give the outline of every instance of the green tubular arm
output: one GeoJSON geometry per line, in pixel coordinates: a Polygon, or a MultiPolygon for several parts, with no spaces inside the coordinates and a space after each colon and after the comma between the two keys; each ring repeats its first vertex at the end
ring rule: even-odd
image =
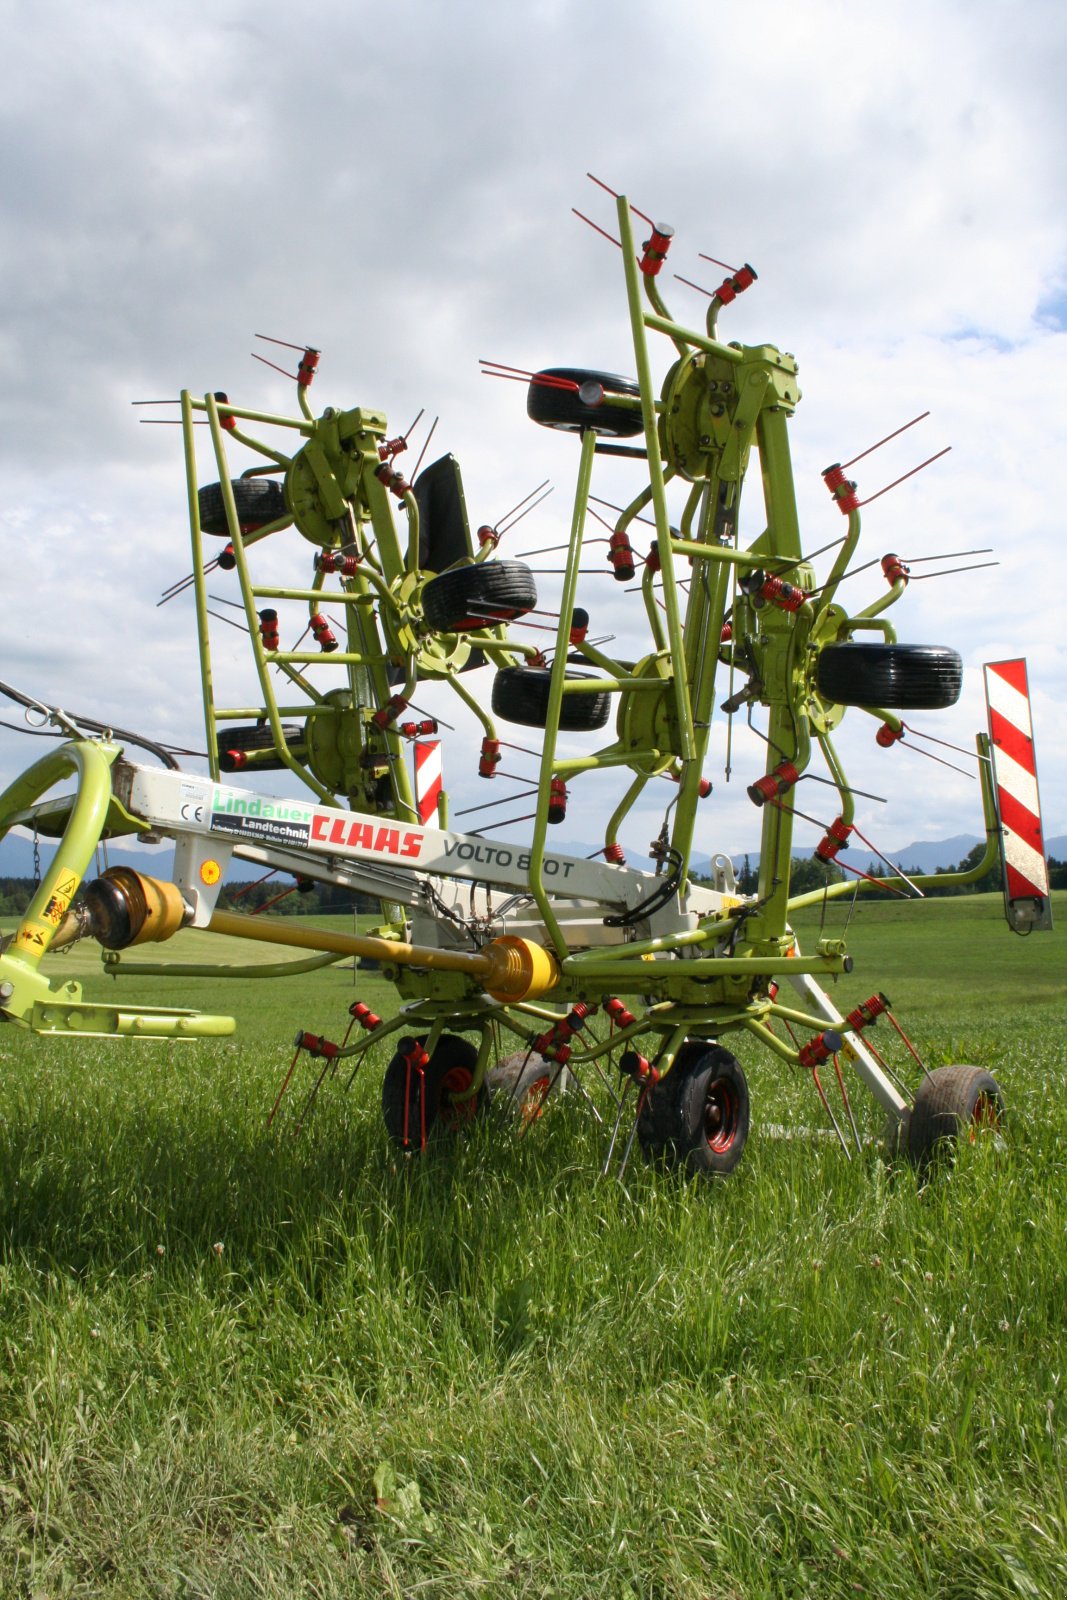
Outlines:
{"type": "Polygon", "coordinates": [[[652,376],[645,335],[646,316],[643,310],[629,204],[624,196],[619,196],[617,206],[634,350],[641,396],[646,450],[657,534],[659,559],[663,577],[663,602],[666,614],[667,635],[673,660],[679,664],[671,680],[681,759],[692,760],[697,749],[687,677],[681,667],[685,657],[684,643],[665,486],[669,474],[665,475],[661,457],[652,376]]]}
{"type": "Polygon", "coordinates": [[[854,822],[855,806],[853,795],[835,749],[828,735],[816,733],[816,739],[838,792],[841,809],[840,814],[843,823],[850,825],[854,822]]]}
{"type": "MultiPolygon", "coordinates": [[[[326,804],[332,804],[334,796],[310,771],[296,760],[289,750],[284,734],[260,632],[253,589],[231,484],[218,402],[208,393],[205,403],[220,475],[220,488],[231,534],[231,541],[239,578],[254,659],[273,740],[279,756],[289,770],[326,804]]],[[[290,660],[301,661],[305,657],[287,652],[290,660]]],[[[322,658],[309,655],[305,658],[311,662],[322,658]]]]}
{"type": "Polygon", "coordinates": [[[408,490],[403,494],[402,503],[406,513],[408,522],[407,571],[412,574],[419,570],[419,552],[420,526],[418,505],[412,492],[408,490]]]}
{"type": "Polygon", "coordinates": [[[817,621],[818,623],[833,601],[837,587],[846,571],[854,553],[860,536],[861,526],[859,511],[853,511],[848,514],[848,523],[847,534],[833,565],[828,579],[822,590],[821,599],[822,603],[817,621]]]}
{"type": "Polygon", "coordinates": [[[651,503],[653,492],[651,486],[646,486],[620,514],[614,528],[614,532],[626,532],[637,517],[651,503]]]}
{"type": "Polygon", "coordinates": [[[717,295],[712,298],[707,311],[706,324],[707,336],[709,340],[716,341],[718,337],[717,328],[718,317],[724,303],[717,295]]]}
{"type": "Polygon", "coordinates": [[[851,619],[854,624],[860,620],[873,618],[894,604],[901,598],[907,586],[907,578],[898,578],[891,585],[887,593],[867,607],[856,614],[855,618],[851,619]]]}
{"type": "MultiPolygon", "coordinates": [[[[911,875],[910,882],[920,888],[963,887],[981,880],[999,861],[999,843],[1001,830],[996,804],[989,753],[989,741],[987,735],[979,734],[976,738],[986,837],[986,846],[981,860],[967,871],[911,875]]],[[[824,888],[806,893],[791,899],[788,904],[789,911],[820,903],[826,898],[839,898],[846,894],[869,893],[884,887],[891,887],[895,879],[873,880],[862,879],[829,885],[824,888]]]]}
{"type": "Polygon", "coordinates": [[[582,432],[580,462],[575,494],[555,653],[549,685],[548,706],[538,787],[538,800],[530,849],[529,880],[531,892],[541,914],[557,955],[561,959],[567,955],[568,946],[545,889],[543,875],[549,804],[565,679],[570,629],[579,578],[584,528],[589,496],[597,436],[590,428],[582,432]]]}
{"type": "MultiPolygon", "coordinates": [[[[644,285],[647,298],[656,315],[675,326],[659,290],[656,278],[647,273],[644,277],[644,285]]],[[[680,331],[668,335],[680,356],[685,357],[689,354],[691,347],[681,335],[680,331]]]]}
{"type": "Polygon", "coordinates": [[[784,1041],[776,1036],[766,1025],[751,1017],[746,1017],[742,1019],[742,1026],[772,1052],[788,1063],[794,1065],[798,1064],[798,1051],[789,1047],[784,1041]]]}
{"type": "MultiPolygon", "coordinates": [[[[230,430],[231,437],[241,444],[272,461],[278,466],[287,470],[291,464],[292,458],[240,430],[235,426],[230,430]]],[[[270,468],[251,468],[242,473],[241,477],[259,476],[270,472],[270,468]]]]}
{"type": "MultiPolygon", "coordinates": [[[[876,631],[881,633],[887,644],[897,643],[895,630],[886,619],[872,616],[868,610],[849,618],[846,624],[849,633],[864,631],[876,631]]],[[[878,604],[884,606],[892,603],[891,597],[885,597],[878,604]]]]}
{"type": "Polygon", "coordinates": [[[722,358],[736,365],[740,365],[745,359],[743,352],[728,344],[721,343],[717,338],[700,336],[665,317],[646,314],[644,320],[646,326],[654,331],[661,332],[673,340],[679,339],[698,349],[722,358]]]}
{"type": "Polygon", "coordinates": [[[12,818],[69,775],[76,774],[79,785],[75,803],[54,860],[24,914],[4,961],[13,961],[34,971],[51,942],[90,864],[105,824],[112,794],[111,768],[120,753],[120,746],[73,740],[46,754],[0,795],[0,839],[12,824],[12,818]]]}
{"type": "Polygon", "coordinates": [[[609,819],[605,832],[605,847],[617,844],[618,828],[650,780],[646,774],[638,774],[633,781],[609,819]]]}
{"type": "Polygon", "coordinates": [[[317,614],[325,583],[325,572],[317,569],[312,580],[308,601],[309,619],[317,614]]]}
{"type": "Polygon", "coordinates": [[[493,741],[497,738],[496,728],[491,718],[470,690],[462,683],[457,675],[451,675],[448,680],[450,687],[478,719],[485,731],[487,737],[493,741]]]}
{"type": "Polygon", "coordinates": [[[208,964],[173,962],[124,962],[119,951],[104,951],[102,964],[107,975],[114,978],[156,976],[190,978],[275,978],[298,975],[333,964],[349,958],[341,954],[329,953],[293,961],[255,965],[218,963],[208,964]]]}
{"type": "MultiPolygon", "coordinates": [[[[625,664],[611,658],[594,645],[587,641],[582,641],[570,647],[570,654],[577,653],[604,672],[607,677],[618,680],[631,679],[631,669],[625,664]]],[[[641,683],[641,679],[632,679],[634,685],[641,683]]]]}
{"type": "Polygon", "coordinates": [[[684,539],[691,539],[693,518],[697,515],[706,492],[711,491],[708,496],[709,502],[713,503],[715,484],[707,480],[699,480],[693,484],[686,501],[679,526],[680,536],[684,539]]]}
{"type": "Polygon", "coordinates": [[[657,651],[668,650],[668,642],[655,594],[655,571],[651,564],[646,563],[643,570],[641,580],[642,597],[646,612],[650,632],[655,643],[657,651]]]}
{"type": "MultiPolygon", "coordinates": [[[[215,401],[215,407],[220,418],[239,418],[272,426],[284,427],[298,431],[306,437],[310,437],[314,431],[314,421],[295,419],[289,416],[261,412],[233,406],[226,402],[215,401]]],[[[191,401],[193,409],[206,411],[210,409],[209,402],[213,400],[214,396],[205,396],[204,400],[195,399],[191,401]]]]}
{"type": "Polygon", "coordinates": [[[193,568],[194,594],[205,730],[210,775],[217,782],[220,777],[210,649],[206,586],[203,557],[203,539],[199,516],[199,501],[192,413],[194,404],[188,391],[183,390],[180,397],[193,568]]]}

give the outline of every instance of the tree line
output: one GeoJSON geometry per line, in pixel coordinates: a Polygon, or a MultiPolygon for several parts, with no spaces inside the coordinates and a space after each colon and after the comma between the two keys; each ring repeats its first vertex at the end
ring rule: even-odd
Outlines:
{"type": "MultiPolygon", "coordinates": [[[[835,864],[826,864],[814,858],[794,857],[790,885],[792,894],[806,893],[854,876],[835,864]]],[[[1002,889],[1002,869],[998,859],[989,871],[972,884],[933,886],[924,890],[926,897],[947,897],[997,891],[1002,889]]],[[[978,842],[959,863],[936,866],[936,874],[972,871],[980,862],[985,852],[985,842],[978,842]]],[[[758,886],[759,873],[746,854],[742,867],[737,875],[737,887],[742,894],[756,894],[758,886]]],[[[1067,889],[1067,863],[1050,856],[1047,861],[1050,889],[1067,889]]],[[[889,880],[895,874],[883,863],[879,862],[865,868],[869,877],[889,880]]],[[[922,876],[923,868],[900,863],[909,877],[922,876]]]]}
{"type": "MultiPolygon", "coordinates": [[[[264,881],[234,882],[224,885],[219,897],[218,908],[252,914],[269,907],[269,914],[292,915],[359,913],[379,913],[378,900],[331,884],[324,884],[305,879],[271,878],[264,881]]],[[[0,917],[22,916],[38,887],[32,878],[0,878],[0,917]]]]}

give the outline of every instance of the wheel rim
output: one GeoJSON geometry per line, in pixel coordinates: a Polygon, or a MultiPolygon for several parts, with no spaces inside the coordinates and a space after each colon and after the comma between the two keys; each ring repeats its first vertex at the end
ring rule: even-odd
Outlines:
{"type": "Polygon", "coordinates": [[[454,1097],[463,1093],[470,1088],[474,1076],[468,1067],[457,1066],[448,1070],[442,1079],[438,1115],[442,1123],[449,1128],[460,1126],[473,1120],[477,1110],[478,1096],[473,1096],[466,1100],[457,1101],[454,1097]]]}
{"type": "Polygon", "coordinates": [[[528,1087],[523,1097],[519,1110],[523,1123],[529,1123],[541,1117],[544,1111],[544,1102],[550,1087],[550,1078],[546,1075],[533,1081],[528,1087]]]}
{"type": "Polygon", "coordinates": [[[709,1084],[705,1100],[703,1119],[704,1136],[709,1149],[716,1153],[721,1153],[729,1149],[737,1136],[740,1101],[735,1087],[725,1078],[717,1078],[709,1084]]]}
{"type": "Polygon", "coordinates": [[[996,1131],[1000,1124],[1000,1107],[995,1096],[983,1091],[978,1097],[971,1115],[970,1136],[972,1144],[980,1132],[996,1131]]]}

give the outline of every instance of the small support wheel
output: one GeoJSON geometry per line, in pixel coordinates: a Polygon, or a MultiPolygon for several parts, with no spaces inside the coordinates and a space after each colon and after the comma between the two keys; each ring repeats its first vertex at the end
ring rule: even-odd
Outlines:
{"type": "Polygon", "coordinates": [[[664,1080],[650,1088],[644,1095],[637,1121],[637,1138],[643,1154],[648,1161],[662,1160],[673,1147],[676,1112],[675,1100],[678,1086],[692,1065],[708,1048],[705,1042],[692,1040],[684,1043],[676,1053],[670,1072],[664,1080]]]}
{"type": "Polygon", "coordinates": [[[639,397],[640,391],[637,381],[619,375],[584,369],[561,367],[544,370],[535,375],[528,388],[527,413],[530,418],[541,425],[558,430],[578,433],[589,430],[606,437],[631,437],[643,432],[643,419],[640,411],[605,405],[600,401],[598,392],[639,397]],[[539,380],[545,379],[563,380],[575,384],[577,388],[563,387],[539,380]]]}
{"type": "Polygon", "coordinates": [[[671,1165],[682,1165],[693,1175],[706,1178],[726,1176],[733,1172],[742,1157],[749,1129],[750,1107],[747,1081],[738,1060],[721,1046],[694,1040],[684,1045],[666,1079],[647,1096],[638,1125],[638,1136],[647,1158],[661,1158],[671,1165]]]}
{"type": "Polygon", "coordinates": [[[907,1133],[907,1155],[920,1172],[926,1170],[938,1156],[950,1154],[953,1147],[966,1138],[973,1143],[982,1131],[999,1131],[1003,1125],[1004,1109],[1002,1091],[991,1073],[977,1066],[960,1064],[936,1068],[925,1078],[916,1095],[907,1133]]]}
{"type": "MultiPolygon", "coordinates": [[[[256,771],[284,770],[286,765],[277,752],[272,730],[268,724],[225,725],[217,730],[216,745],[220,770],[227,773],[238,771],[247,765],[254,766],[256,771]],[[258,756],[254,763],[246,761],[249,754],[258,756]]],[[[297,723],[282,723],[281,728],[288,748],[296,757],[303,757],[306,749],[304,726],[297,723]]]]}
{"type": "Polygon", "coordinates": [[[749,1091],[744,1073],[735,1057],[720,1046],[709,1046],[705,1053],[692,1060],[678,1085],[675,1145],[680,1159],[693,1175],[709,1178],[731,1174],[741,1160],[748,1134],[750,1117],[749,1091]]]}
{"type": "Polygon", "coordinates": [[[422,1049],[426,1037],[402,1039],[385,1072],[382,1087],[382,1113],[387,1133],[392,1142],[409,1152],[420,1152],[436,1123],[447,1129],[455,1129],[473,1120],[483,1108],[487,1097],[484,1084],[477,1095],[467,1100],[456,1100],[472,1085],[478,1052],[475,1046],[459,1036],[443,1035],[429,1060],[420,1071],[411,1063],[412,1053],[422,1049]]]}
{"type": "Polygon", "coordinates": [[[522,616],[537,605],[536,579],[523,562],[500,560],[456,569],[433,578],[427,582],[422,592],[423,613],[427,622],[437,631],[449,633],[486,629],[522,616]]]}
{"type": "MultiPolygon", "coordinates": [[[[543,729],[547,726],[551,671],[546,668],[517,666],[501,669],[495,677],[492,690],[492,711],[504,720],[524,726],[543,729]]],[[[610,714],[610,694],[606,691],[587,694],[562,696],[559,726],[562,731],[594,731],[606,725],[610,714]]],[[[567,671],[566,679],[590,678],[590,674],[567,671]]]]}
{"type": "Polygon", "coordinates": [[[905,709],[944,709],[957,703],[962,689],[962,660],[956,651],[944,646],[847,642],[825,645],[816,663],[816,686],[820,695],[837,705],[905,709]]]}
{"type": "MultiPolygon", "coordinates": [[[[236,512],[242,532],[249,532],[289,515],[281,483],[269,478],[257,477],[231,480],[236,512]]],[[[198,492],[199,519],[202,533],[229,537],[229,528],[221,485],[217,483],[201,487],[198,492]]]]}

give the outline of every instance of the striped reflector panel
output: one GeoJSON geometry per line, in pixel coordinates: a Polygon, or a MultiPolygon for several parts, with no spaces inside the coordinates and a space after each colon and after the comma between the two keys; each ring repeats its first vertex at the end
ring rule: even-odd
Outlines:
{"type": "Polygon", "coordinates": [[[1016,932],[1052,928],[1047,867],[1044,850],[1030,705],[1025,659],[987,664],[984,669],[993,769],[1001,827],[1001,846],[1006,916],[1016,932]]]}
{"type": "Polygon", "coordinates": [[[435,824],[438,814],[438,801],[442,791],[442,762],[440,741],[416,741],[414,745],[415,777],[415,794],[420,821],[425,825],[435,824]]]}

